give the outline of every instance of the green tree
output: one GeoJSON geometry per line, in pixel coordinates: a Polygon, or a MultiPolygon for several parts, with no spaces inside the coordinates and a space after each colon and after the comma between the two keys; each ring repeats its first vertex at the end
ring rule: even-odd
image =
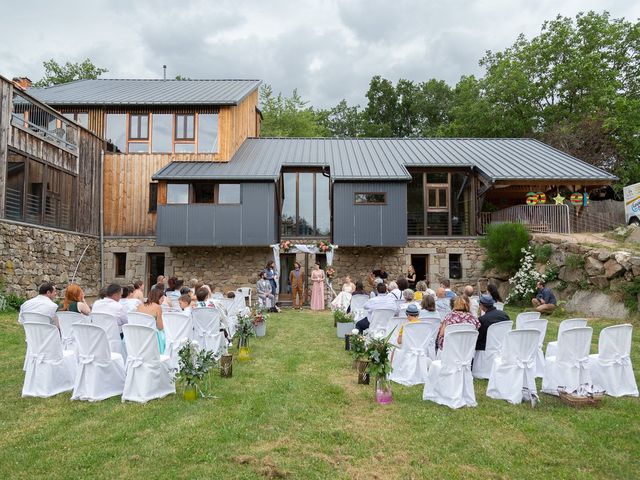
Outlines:
{"type": "Polygon", "coordinates": [[[317,112],[318,120],[320,124],[327,132],[328,136],[339,137],[357,137],[362,135],[362,115],[358,106],[349,107],[345,99],[339,102],[337,106],[327,110],[321,110],[317,112]]]}
{"type": "Polygon", "coordinates": [[[267,137],[307,137],[326,136],[327,132],[326,128],[321,125],[319,116],[299,95],[296,89],[293,90],[291,97],[284,97],[280,92],[276,97],[270,85],[264,84],[261,89],[260,93],[263,122],[261,128],[261,135],[267,137]]]}
{"type": "Polygon", "coordinates": [[[66,83],[77,80],[88,79],[96,79],[109,70],[98,67],[93,64],[90,59],[86,58],[83,62],[75,63],[66,62],[63,66],[53,59],[43,62],[45,70],[45,76],[36,82],[32,85],[39,88],[66,83]]]}

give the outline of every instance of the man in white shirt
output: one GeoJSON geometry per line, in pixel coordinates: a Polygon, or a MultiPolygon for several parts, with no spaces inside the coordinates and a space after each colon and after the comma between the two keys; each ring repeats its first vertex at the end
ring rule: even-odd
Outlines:
{"type": "Polygon", "coordinates": [[[102,313],[114,316],[117,322],[120,333],[122,338],[122,325],[128,323],[126,310],[124,305],[118,302],[121,300],[122,288],[119,284],[110,284],[106,289],[106,294],[105,298],[98,300],[93,304],[91,312],[94,313],[102,313]]]}
{"type": "Polygon", "coordinates": [[[56,286],[49,282],[46,282],[39,286],[39,294],[35,297],[23,303],[20,309],[19,318],[18,317],[20,323],[24,323],[23,313],[38,313],[48,316],[53,324],[60,328],[56,314],[58,308],[57,304],[53,302],[57,295],[57,291],[56,286]]]}
{"type": "Polygon", "coordinates": [[[376,287],[378,294],[376,297],[372,298],[366,302],[363,308],[367,313],[367,317],[364,318],[356,323],[356,327],[361,333],[365,330],[369,328],[369,322],[368,318],[370,318],[373,311],[385,309],[392,310],[397,314],[398,310],[395,297],[387,293],[387,286],[380,282],[376,287]]]}
{"type": "Polygon", "coordinates": [[[444,318],[448,314],[451,312],[451,299],[446,297],[446,293],[444,288],[441,287],[436,290],[436,310],[440,316],[440,318],[444,318]]]}
{"type": "Polygon", "coordinates": [[[464,287],[464,294],[469,300],[470,312],[474,317],[478,318],[479,302],[477,298],[473,298],[474,296],[474,289],[472,285],[468,285],[464,287]]]}

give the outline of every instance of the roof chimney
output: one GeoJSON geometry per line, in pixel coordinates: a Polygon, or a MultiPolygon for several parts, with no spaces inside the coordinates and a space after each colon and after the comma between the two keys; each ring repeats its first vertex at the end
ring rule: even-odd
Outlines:
{"type": "Polygon", "coordinates": [[[26,90],[32,86],[32,81],[27,77],[14,77],[12,80],[15,86],[22,90],[26,90]]]}
{"type": "Polygon", "coordinates": [[[167,66],[165,65],[163,65],[163,80],[166,80],[166,70],[167,66]]]}

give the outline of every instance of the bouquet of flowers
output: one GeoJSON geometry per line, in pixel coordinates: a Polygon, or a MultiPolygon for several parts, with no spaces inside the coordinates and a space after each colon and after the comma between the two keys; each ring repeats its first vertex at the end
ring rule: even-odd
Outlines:
{"type": "Polygon", "coordinates": [[[174,380],[175,381],[184,383],[187,387],[194,387],[199,388],[198,384],[202,381],[209,370],[215,367],[217,363],[214,357],[215,352],[206,350],[199,350],[199,345],[197,341],[184,338],[180,344],[181,346],[178,352],[179,362],[179,367],[176,373],[174,380]]]}
{"type": "Polygon", "coordinates": [[[292,242],[289,240],[282,240],[280,243],[280,249],[284,251],[284,252],[288,252],[292,247],[292,242]]]}
{"type": "Polygon", "coordinates": [[[268,319],[267,310],[266,308],[262,307],[258,307],[253,313],[253,325],[256,326],[260,325],[268,319]]]}
{"type": "Polygon", "coordinates": [[[391,350],[396,347],[389,341],[395,330],[395,327],[386,337],[383,333],[377,332],[370,336],[366,337],[365,344],[365,354],[369,360],[367,371],[371,376],[386,378],[391,371],[391,350]]]}
{"type": "Polygon", "coordinates": [[[354,361],[361,359],[365,356],[366,352],[365,337],[364,335],[360,333],[358,329],[353,329],[349,342],[350,342],[350,351],[354,361]]]}
{"type": "Polygon", "coordinates": [[[253,317],[251,316],[240,314],[238,317],[237,329],[236,332],[240,340],[240,343],[246,343],[246,340],[250,337],[255,336],[254,323],[253,317]]]}
{"type": "Polygon", "coordinates": [[[329,279],[333,279],[333,278],[335,275],[335,269],[332,267],[328,267],[326,270],[326,277],[329,279]]]}
{"type": "Polygon", "coordinates": [[[326,241],[320,241],[316,243],[316,247],[322,252],[325,253],[334,249],[334,246],[330,243],[326,241]]]}

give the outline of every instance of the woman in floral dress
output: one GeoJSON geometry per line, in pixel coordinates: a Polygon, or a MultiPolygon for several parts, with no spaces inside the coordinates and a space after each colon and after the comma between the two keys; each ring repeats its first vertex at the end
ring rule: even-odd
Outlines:
{"type": "Polygon", "coordinates": [[[313,284],[312,288],[311,301],[311,310],[324,310],[324,286],[325,274],[321,269],[319,263],[315,263],[314,268],[311,274],[311,279],[313,284]]]}
{"type": "Polygon", "coordinates": [[[476,330],[479,329],[480,325],[478,319],[471,314],[467,302],[461,297],[456,297],[453,306],[453,310],[445,316],[441,323],[437,339],[437,346],[438,350],[442,350],[443,346],[445,330],[448,325],[466,323],[472,324],[476,330]]]}

